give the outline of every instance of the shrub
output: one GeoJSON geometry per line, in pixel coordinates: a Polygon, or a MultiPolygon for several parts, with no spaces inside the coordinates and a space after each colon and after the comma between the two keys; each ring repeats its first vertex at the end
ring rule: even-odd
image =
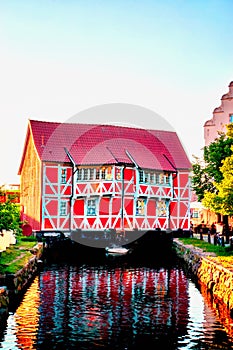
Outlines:
{"type": "Polygon", "coordinates": [[[7,201],[3,203],[0,203],[0,232],[5,229],[6,230],[13,230],[16,234],[20,234],[22,233],[20,217],[20,208],[18,204],[10,202],[10,200],[7,201]]]}

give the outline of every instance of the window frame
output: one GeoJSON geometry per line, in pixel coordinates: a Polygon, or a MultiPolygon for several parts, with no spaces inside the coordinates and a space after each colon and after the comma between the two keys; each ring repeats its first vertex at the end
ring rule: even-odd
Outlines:
{"type": "Polygon", "coordinates": [[[59,212],[60,216],[67,216],[67,201],[63,200],[61,200],[60,203],[59,208],[59,212]]]}
{"type": "Polygon", "coordinates": [[[139,169],[138,172],[139,177],[138,178],[139,184],[156,185],[171,186],[171,173],[167,172],[160,172],[151,170],[139,169]]]}
{"type": "Polygon", "coordinates": [[[67,182],[67,168],[63,167],[62,166],[60,173],[61,184],[66,184],[67,182]]]}
{"type": "Polygon", "coordinates": [[[97,197],[92,197],[94,198],[87,198],[86,203],[86,216],[90,217],[93,216],[97,216],[98,214],[98,201],[97,197]],[[89,205],[89,202],[94,202],[94,205],[89,205]],[[94,208],[94,212],[90,212],[92,211],[91,210],[93,211],[94,208]]]}
{"type": "Polygon", "coordinates": [[[136,216],[140,217],[145,216],[146,216],[147,212],[147,198],[142,197],[138,197],[137,199],[136,197],[135,212],[136,216]],[[139,208],[139,202],[143,203],[143,206],[140,206],[139,208]]]}
{"type": "Polygon", "coordinates": [[[158,217],[163,217],[163,218],[168,216],[168,200],[164,199],[160,199],[156,201],[156,212],[158,217]],[[161,204],[162,204],[163,203],[166,205],[162,207],[158,206],[161,204]],[[162,212],[163,211],[166,213],[162,214],[162,212]]]}

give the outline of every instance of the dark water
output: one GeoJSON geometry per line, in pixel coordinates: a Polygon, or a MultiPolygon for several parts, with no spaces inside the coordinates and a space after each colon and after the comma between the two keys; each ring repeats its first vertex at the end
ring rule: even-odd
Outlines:
{"type": "Polygon", "coordinates": [[[60,263],[53,261],[47,262],[33,282],[20,303],[16,309],[11,311],[0,335],[0,347],[4,349],[81,349],[218,349],[233,349],[233,341],[232,337],[233,320],[217,306],[211,300],[190,278],[174,257],[160,257],[152,262],[130,260],[125,257],[113,257],[107,256],[97,261],[74,259],[60,263]]]}

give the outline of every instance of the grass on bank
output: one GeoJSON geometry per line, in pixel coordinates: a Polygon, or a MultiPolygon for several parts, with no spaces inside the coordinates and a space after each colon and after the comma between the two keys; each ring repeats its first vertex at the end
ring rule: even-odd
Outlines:
{"type": "Polygon", "coordinates": [[[35,237],[31,236],[30,237],[20,236],[21,237],[17,237],[17,243],[14,245],[12,245],[5,250],[7,251],[2,252],[0,258],[0,274],[11,273],[15,273],[21,269],[34,254],[30,250],[35,246],[37,242],[35,237]]]}
{"type": "Polygon", "coordinates": [[[225,247],[206,242],[197,238],[185,238],[183,237],[178,239],[183,242],[186,245],[192,245],[203,250],[205,252],[215,253],[217,257],[218,256],[233,256],[233,250],[229,249],[231,248],[227,246],[225,247]]]}
{"type": "Polygon", "coordinates": [[[193,246],[201,249],[205,252],[210,253],[215,253],[216,256],[211,256],[208,258],[215,262],[232,271],[233,271],[233,251],[230,247],[226,246],[226,247],[221,246],[212,244],[204,241],[197,238],[182,238],[184,237],[178,239],[184,243],[182,244],[189,245],[193,245],[193,246]]]}

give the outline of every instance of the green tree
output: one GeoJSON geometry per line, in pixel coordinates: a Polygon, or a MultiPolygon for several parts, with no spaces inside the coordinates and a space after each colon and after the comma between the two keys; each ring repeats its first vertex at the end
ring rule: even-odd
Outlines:
{"type": "Polygon", "coordinates": [[[19,205],[18,205],[9,200],[3,203],[0,203],[0,231],[4,230],[2,229],[8,230],[12,230],[18,234],[22,233],[21,227],[20,214],[20,210],[19,205]]]}
{"type": "Polygon", "coordinates": [[[232,138],[233,131],[231,123],[227,128],[227,134],[219,133],[219,137],[208,146],[205,146],[203,150],[203,159],[195,157],[196,159],[192,166],[192,189],[196,194],[200,202],[205,198],[205,206],[213,210],[213,207],[218,209],[221,207],[219,203],[220,199],[216,197],[219,191],[218,184],[222,181],[224,176],[221,168],[225,159],[233,154],[233,150],[231,146],[233,145],[233,136],[232,138]],[[212,202],[213,198],[216,198],[215,206],[213,202],[212,202]]]}
{"type": "MultiPolygon", "coordinates": [[[[203,204],[212,210],[213,210],[224,215],[233,216],[233,153],[232,155],[224,159],[220,168],[223,178],[220,182],[215,184],[217,191],[216,195],[207,191],[204,196],[203,204]]],[[[231,148],[232,152],[233,152],[233,145],[231,148]]]]}

